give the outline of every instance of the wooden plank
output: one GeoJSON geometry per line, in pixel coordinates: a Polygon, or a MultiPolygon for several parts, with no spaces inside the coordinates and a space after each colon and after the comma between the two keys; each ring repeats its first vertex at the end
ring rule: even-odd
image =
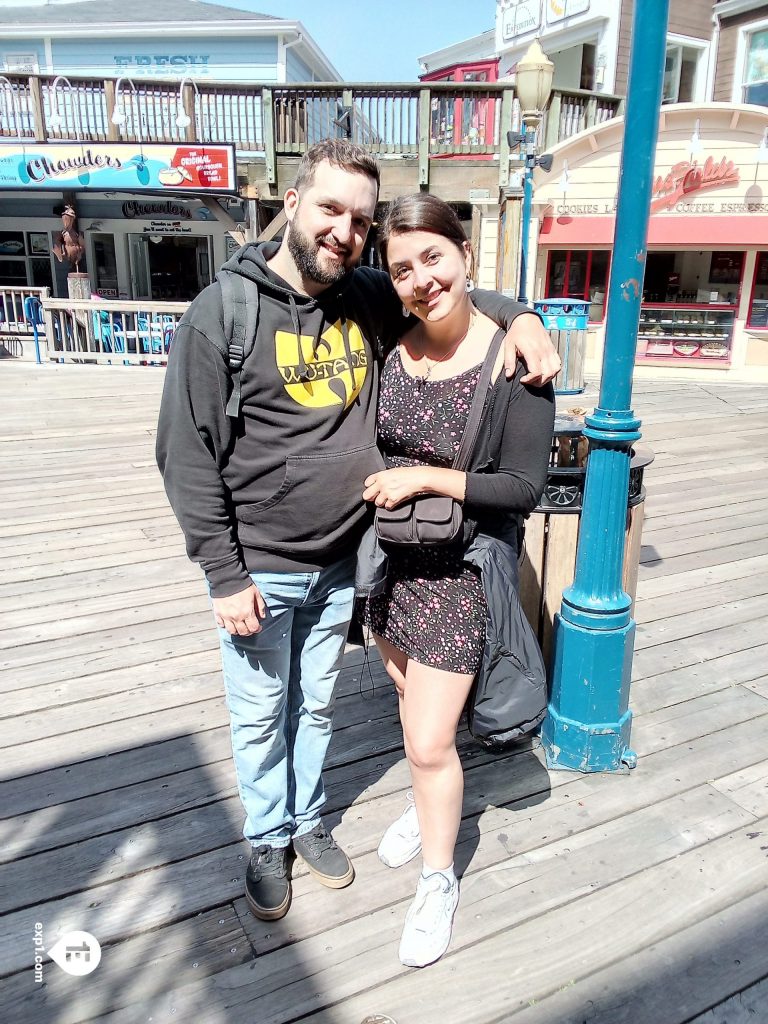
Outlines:
{"type": "Polygon", "coordinates": [[[764,951],[768,942],[768,894],[760,892],[703,920],[662,941],[642,949],[589,977],[581,977],[576,984],[550,994],[530,1008],[524,1008],[512,1018],[516,1024],[576,1024],[667,1024],[758,1024],[764,1017],[763,1011],[768,1002],[768,983],[750,984],[765,971],[764,951]],[[713,1010],[708,1008],[726,992],[747,988],[713,1010]]]}
{"type": "Polygon", "coordinates": [[[673,623],[678,616],[694,612],[705,613],[710,609],[717,608],[728,602],[759,596],[768,593],[768,557],[766,563],[766,571],[753,572],[745,577],[685,590],[684,598],[675,593],[656,597],[645,597],[634,610],[633,615],[637,622],[645,627],[657,622],[668,619],[673,623]]]}
{"type": "MultiPolygon", "coordinates": [[[[665,876],[672,876],[677,887],[668,904],[618,933],[604,925],[589,943],[602,965],[675,931],[675,914],[680,914],[679,926],[691,925],[722,909],[734,897],[744,899],[762,891],[764,855],[745,837],[753,822],[731,832],[735,811],[725,808],[705,825],[700,817],[702,792],[673,799],[682,816],[680,831],[653,818],[652,809],[630,817],[619,831],[610,827],[554,843],[532,855],[505,857],[502,862],[465,880],[450,954],[430,969],[427,990],[422,973],[402,970],[396,959],[397,941],[407,900],[402,900],[394,915],[390,906],[318,937],[302,940],[268,957],[261,955],[262,969],[256,978],[237,967],[213,981],[213,1000],[221,1013],[245,1019],[257,1012],[260,1024],[278,1024],[296,1018],[340,1024],[356,1024],[378,1006],[403,1024],[436,1024],[451,1020],[483,1024],[540,997],[566,962],[569,976],[578,976],[587,919],[602,922],[636,914],[638,906],[650,907],[665,887],[665,876]],[[735,841],[744,853],[744,873],[718,882],[718,872],[726,871],[735,841]],[[693,901],[687,878],[700,872],[704,893],[693,901]],[[557,960],[543,953],[548,948],[557,950],[557,960]],[[577,910],[567,905],[578,894],[577,910]],[[512,989],[497,981],[509,977],[512,989]],[[595,872],[595,858],[600,859],[601,871],[595,872]],[[568,871],[563,870],[563,856],[567,855],[568,871]]],[[[183,1015],[201,1002],[202,984],[170,992],[108,1019],[114,1024],[167,1014],[171,1007],[183,1015]]],[[[400,874],[400,892],[407,891],[413,882],[400,874]]],[[[351,890],[342,890],[336,899],[349,900],[351,890]]]]}
{"type": "Polygon", "coordinates": [[[669,577],[655,576],[647,579],[640,577],[638,581],[638,594],[645,599],[651,599],[660,596],[678,593],[703,586],[709,583],[716,584],[730,580],[743,579],[755,572],[761,572],[768,569],[768,552],[729,563],[721,563],[715,566],[695,566],[669,577]]]}
{"type": "MultiPolygon", "coordinates": [[[[754,826],[748,826],[681,855],[671,862],[655,866],[603,888],[593,870],[591,883],[585,877],[580,900],[574,906],[541,912],[547,901],[547,893],[535,886],[540,908],[521,924],[518,901],[527,902],[528,893],[516,887],[498,895],[482,914],[477,891],[462,894],[465,913],[457,927],[454,943],[476,936],[477,945],[456,952],[430,968],[428,992],[418,971],[401,972],[382,990],[368,988],[365,994],[339,1001],[325,994],[325,1004],[315,997],[318,1005],[328,1007],[304,1018],[314,1024],[357,1024],[370,1006],[381,1006],[401,1024],[440,1024],[449,1018],[467,1024],[486,1024],[487,1020],[500,1019],[546,997],[566,980],[584,978],[585,936],[589,935],[588,953],[591,964],[603,966],[630,956],[726,909],[729,904],[752,899],[760,893],[764,876],[764,856],[747,834],[754,826]],[[730,870],[737,849],[743,873],[730,870]],[[475,914],[473,921],[466,912],[469,895],[475,914]]],[[[383,961],[387,950],[381,941],[377,956],[383,961]]],[[[274,1015],[263,1020],[265,1024],[281,1019],[274,1015]]],[[[766,827],[765,818],[754,827],[766,827]]]]}
{"type": "Polygon", "coordinates": [[[702,633],[710,633],[722,627],[761,619],[768,614],[768,592],[747,597],[741,600],[731,600],[726,604],[707,608],[705,614],[699,609],[688,611],[681,610],[677,615],[658,620],[654,623],[638,626],[635,644],[635,651],[642,650],[660,643],[667,644],[680,639],[698,636],[702,633]]]}
{"type": "MultiPolygon", "coordinates": [[[[741,991],[722,1003],[690,1021],[690,1024],[756,1024],[768,1004],[768,977],[741,991]]],[[[753,943],[748,944],[746,950],[743,943],[734,950],[729,950],[729,960],[741,967],[744,961],[754,947],[753,943]]],[[[761,938],[762,932],[760,923],[756,923],[755,927],[751,929],[757,943],[765,947],[765,940],[761,938]]],[[[730,985],[734,983],[732,972],[729,976],[730,985]]],[[[744,933],[750,925],[748,922],[742,929],[744,933]]],[[[741,970],[738,975],[743,976],[741,970]]]]}
{"type": "Polygon", "coordinates": [[[634,661],[633,678],[637,679],[663,672],[669,672],[688,665],[702,664],[728,653],[747,650],[755,645],[756,638],[765,636],[768,628],[768,617],[762,617],[749,622],[725,626],[711,633],[704,633],[674,641],[668,644],[659,644],[637,651],[634,661]]]}
{"type": "Polygon", "coordinates": [[[546,552],[546,563],[542,607],[541,645],[545,663],[549,665],[551,657],[554,616],[560,609],[563,591],[573,582],[578,537],[579,515],[549,515],[547,529],[546,552]]]}
{"type": "Polygon", "coordinates": [[[542,605],[542,589],[545,540],[546,514],[534,512],[525,523],[525,536],[522,559],[519,566],[520,598],[524,613],[537,636],[540,636],[542,605]]]}

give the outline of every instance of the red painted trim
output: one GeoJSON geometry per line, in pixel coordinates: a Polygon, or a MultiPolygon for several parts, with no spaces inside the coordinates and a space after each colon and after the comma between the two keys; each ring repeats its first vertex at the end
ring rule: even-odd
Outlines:
{"type": "Polygon", "coordinates": [[[464,82],[463,73],[470,72],[485,71],[489,72],[488,83],[498,81],[499,60],[492,60],[453,64],[419,76],[419,80],[424,82],[439,81],[445,81],[464,82]]]}
{"type": "MultiPolygon", "coordinates": [[[[724,249],[745,246],[764,246],[768,231],[768,216],[727,216],[695,217],[658,216],[650,218],[648,245],[669,245],[677,247],[714,247],[724,249]]],[[[614,240],[615,218],[610,216],[549,217],[543,217],[540,235],[540,244],[563,249],[579,247],[611,246],[614,240]]]]}

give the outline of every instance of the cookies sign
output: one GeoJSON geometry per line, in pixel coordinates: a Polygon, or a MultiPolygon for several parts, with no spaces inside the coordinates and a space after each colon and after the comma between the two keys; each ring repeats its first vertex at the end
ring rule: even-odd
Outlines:
{"type": "Polygon", "coordinates": [[[67,143],[20,145],[14,142],[0,148],[0,189],[103,191],[186,193],[236,193],[235,146],[225,145],[110,143],[67,143]]]}

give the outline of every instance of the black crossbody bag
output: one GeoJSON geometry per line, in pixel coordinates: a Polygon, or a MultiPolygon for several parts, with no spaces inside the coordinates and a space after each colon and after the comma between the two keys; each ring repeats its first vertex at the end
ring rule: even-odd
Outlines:
{"type": "MultiPolygon", "coordinates": [[[[379,540],[386,544],[405,546],[433,546],[451,544],[464,541],[464,515],[462,503],[449,496],[426,494],[409,498],[390,510],[378,506],[375,515],[375,532],[379,540]]],[[[459,449],[450,468],[459,471],[465,470],[474,449],[495,363],[504,337],[503,329],[494,336],[484,360],[459,449]]]]}

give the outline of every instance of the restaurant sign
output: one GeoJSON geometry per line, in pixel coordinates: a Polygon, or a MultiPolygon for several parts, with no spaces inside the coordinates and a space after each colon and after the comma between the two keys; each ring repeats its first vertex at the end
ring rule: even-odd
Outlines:
{"type": "Polygon", "coordinates": [[[718,163],[713,157],[708,157],[702,166],[695,161],[680,161],[673,166],[666,176],[659,175],[654,180],[651,206],[649,210],[652,214],[675,206],[686,197],[698,193],[738,184],[740,180],[739,171],[733,162],[723,156],[718,163]]]}
{"type": "Polygon", "coordinates": [[[0,151],[0,189],[151,192],[178,193],[235,193],[237,189],[234,145],[217,145],[66,142],[62,143],[3,145],[0,151]]]}

